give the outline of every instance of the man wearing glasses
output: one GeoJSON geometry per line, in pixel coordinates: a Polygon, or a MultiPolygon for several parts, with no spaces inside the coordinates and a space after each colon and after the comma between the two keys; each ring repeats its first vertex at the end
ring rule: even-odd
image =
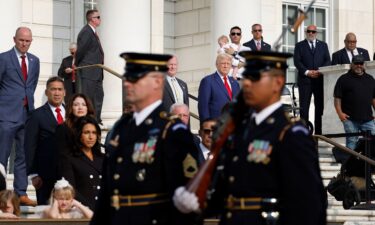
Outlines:
{"type": "Polygon", "coordinates": [[[346,36],[344,41],[345,47],[342,49],[332,54],[332,65],[341,64],[349,64],[352,62],[352,58],[356,55],[361,55],[364,57],[365,61],[370,61],[369,54],[367,50],[362,48],[356,47],[357,41],[356,36],[355,34],[350,32],[346,36]]]}
{"type": "MultiPolygon", "coordinates": [[[[357,55],[353,57],[350,70],[345,74],[343,74],[337,81],[334,90],[334,105],[339,118],[342,122],[346,133],[353,133],[370,130],[374,136],[375,132],[375,127],[372,110],[375,106],[375,81],[373,77],[365,72],[364,66],[365,58],[361,55],[357,55]]],[[[359,137],[346,137],[346,146],[351,149],[355,148],[359,137]]]]}
{"type": "MultiPolygon", "coordinates": [[[[75,65],[79,67],[84,66],[95,64],[104,64],[104,52],[101,45],[99,38],[97,34],[97,27],[100,26],[101,20],[100,15],[98,10],[88,10],[86,14],[87,25],[84,26],[78,35],[77,42],[76,60],[75,65]]],[[[96,67],[92,67],[79,70],[79,88],[78,92],[80,92],[88,96],[92,102],[94,106],[98,122],[101,123],[101,113],[104,95],[103,86],[103,69],[96,67]]]]}
{"type": "Polygon", "coordinates": [[[314,25],[309,25],[306,30],[306,39],[296,44],[294,51],[294,63],[298,71],[298,76],[297,80],[299,95],[300,111],[300,115],[306,122],[309,121],[309,109],[312,95],[314,95],[315,116],[314,118],[315,134],[321,134],[322,132],[323,99],[323,74],[317,68],[331,65],[330,55],[327,44],[324,42],[316,39],[317,33],[317,27],[314,25]]]}
{"type": "Polygon", "coordinates": [[[263,32],[261,24],[253,24],[252,27],[252,31],[253,39],[243,44],[245,46],[249,47],[251,50],[256,51],[271,51],[271,46],[267,43],[263,41],[262,30],[263,32]]]}
{"type": "Polygon", "coordinates": [[[232,67],[238,67],[238,72],[237,70],[236,74],[232,73],[234,71],[231,71],[232,77],[237,80],[240,80],[242,76],[243,68],[245,60],[245,59],[238,54],[240,51],[251,50],[248,47],[241,45],[240,40],[241,42],[242,35],[242,31],[240,27],[236,26],[235,26],[230,29],[230,33],[229,35],[231,42],[237,46],[236,48],[229,48],[225,49],[225,53],[229,54],[233,56],[232,61],[232,67]]]}
{"type": "Polygon", "coordinates": [[[124,220],[129,225],[154,224],[168,225],[173,224],[190,224],[190,216],[179,213],[173,205],[171,197],[178,186],[185,185],[189,178],[193,177],[198,169],[196,159],[197,150],[194,144],[192,135],[187,126],[178,119],[168,118],[162,103],[162,99],[165,77],[167,70],[167,61],[173,56],[169,55],[134,53],[124,53],[120,55],[126,60],[126,70],[124,75],[125,101],[133,106],[134,112],[122,117],[113,129],[109,143],[106,148],[109,153],[103,164],[103,170],[102,185],[100,190],[98,202],[91,225],[102,224],[124,224],[124,220]]]}

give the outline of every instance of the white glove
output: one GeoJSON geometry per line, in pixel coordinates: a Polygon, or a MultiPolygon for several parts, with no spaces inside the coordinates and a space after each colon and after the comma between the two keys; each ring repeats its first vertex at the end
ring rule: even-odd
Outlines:
{"type": "Polygon", "coordinates": [[[182,186],[176,189],[173,197],[173,201],[176,208],[181,212],[187,214],[193,212],[199,212],[199,204],[197,196],[193,193],[190,192],[185,189],[186,188],[182,186]]]}

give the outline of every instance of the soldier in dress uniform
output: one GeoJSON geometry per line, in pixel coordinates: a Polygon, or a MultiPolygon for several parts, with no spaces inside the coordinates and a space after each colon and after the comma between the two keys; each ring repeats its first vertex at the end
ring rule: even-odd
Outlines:
{"type": "Polygon", "coordinates": [[[134,112],[123,116],[115,125],[108,142],[107,153],[103,166],[103,175],[101,188],[93,219],[90,225],[115,224],[140,225],[163,224],[161,225],[191,224],[191,215],[182,214],[174,206],[171,200],[175,189],[179,186],[184,185],[198,171],[196,158],[197,150],[194,145],[193,137],[187,126],[178,119],[173,119],[166,114],[161,101],[164,87],[165,73],[168,69],[167,62],[172,56],[168,55],[133,53],[124,53],[120,55],[126,60],[124,83],[126,94],[125,101],[133,106],[134,112]]]}
{"type": "MultiPolygon", "coordinates": [[[[235,132],[228,139],[219,161],[224,166],[216,168],[224,168],[219,176],[220,178],[215,185],[215,192],[208,202],[209,208],[220,206],[220,221],[221,225],[269,224],[290,225],[326,225],[326,207],[327,197],[322,182],[318,160],[318,153],[310,132],[302,121],[291,120],[287,114],[280,100],[280,96],[284,87],[287,64],[287,58],[293,56],[288,53],[251,51],[253,52],[242,52],[241,55],[246,58],[246,66],[243,76],[243,88],[240,94],[246,107],[249,110],[236,126],[235,132]]],[[[179,210],[186,213],[197,210],[197,203],[190,199],[197,199],[194,193],[189,192],[180,187],[176,191],[174,198],[174,203],[179,210]]]]}

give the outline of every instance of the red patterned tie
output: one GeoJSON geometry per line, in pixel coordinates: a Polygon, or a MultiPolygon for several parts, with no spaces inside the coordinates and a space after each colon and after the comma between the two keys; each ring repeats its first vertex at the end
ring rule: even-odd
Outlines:
{"type": "MultiPolygon", "coordinates": [[[[27,68],[26,59],[25,61],[26,56],[24,55],[22,55],[20,56],[22,60],[21,63],[21,68],[23,76],[23,77],[26,85],[27,77],[27,68]]],[[[24,106],[27,106],[28,104],[27,96],[25,96],[24,102],[24,106]]]]}
{"type": "Polygon", "coordinates": [[[26,56],[24,55],[22,55],[21,58],[22,60],[21,65],[22,73],[25,81],[26,83],[27,77],[27,70],[26,59],[25,61],[26,56]]]}
{"type": "Polygon", "coordinates": [[[63,118],[61,114],[61,109],[58,107],[56,107],[55,111],[57,114],[57,122],[59,125],[63,123],[64,122],[63,118]]]}
{"type": "Polygon", "coordinates": [[[230,98],[231,101],[232,99],[232,92],[227,80],[227,76],[225,76],[223,77],[224,81],[224,84],[230,98]]]}

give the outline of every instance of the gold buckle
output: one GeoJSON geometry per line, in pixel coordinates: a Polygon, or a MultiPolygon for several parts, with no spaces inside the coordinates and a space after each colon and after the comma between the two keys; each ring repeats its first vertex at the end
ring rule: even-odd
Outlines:
{"type": "Polygon", "coordinates": [[[111,205],[117,210],[121,209],[120,208],[120,200],[119,195],[113,195],[111,198],[112,202],[111,200],[112,204],[111,205]]]}

